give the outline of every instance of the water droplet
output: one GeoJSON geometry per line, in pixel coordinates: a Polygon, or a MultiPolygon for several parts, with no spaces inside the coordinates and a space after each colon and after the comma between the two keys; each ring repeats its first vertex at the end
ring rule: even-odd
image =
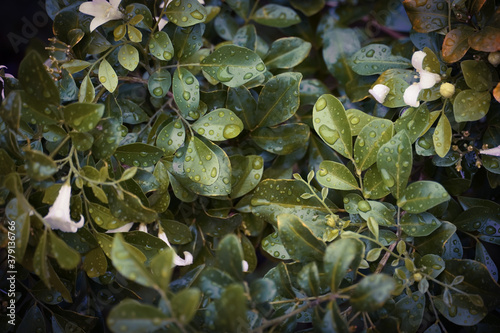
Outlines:
{"type": "Polygon", "coordinates": [[[159,96],[163,95],[163,89],[160,87],[156,87],[153,91],[153,93],[155,96],[159,96]]]}
{"type": "Polygon", "coordinates": [[[318,99],[318,100],[315,105],[317,111],[321,111],[322,110],[326,107],[327,103],[325,98],[322,98],[318,99]]]}
{"type": "Polygon", "coordinates": [[[194,81],[193,77],[190,76],[185,79],[186,84],[192,84],[194,81]]]}
{"type": "Polygon", "coordinates": [[[262,168],[263,164],[263,159],[260,157],[253,159],[252,165],[253,169],[257,170],[262,168]]]}
{"type": "Polygon", "coordinates": [[[263,63],[259,63],[256,67],[257,70],[261,72],[265,70],[265,65],[263,63]]]}
{"type": "Polygon", "coordinates": [[[230,125],[226,125],[223,130],[223,137],[226,139],[230,139],[234,138],[239,135],[240,131],[241,133],[241,129],[238,125],[232,124],[228,124],[230,125]]]}
{"type": "Polygon", "coordinates": [[[390,187],[394,186],[395,182],[394,179],[389,173],[386,169],[381,169],[380,172],[384,182],[386,186],[390,187]]]}
{"type": "Polygon", "coordinates": [[[332,145],[338,140],[340,136],[338,132],[338,131],[330,129],[328,126],[324,125],[321,125],[319,129],[319,133],[324,140],[329,144],[332,145]]]}
{"type": "Polygon", "coordinates": [[[368,201],[363,200],[358,202],[358,209],[363,212],[367,212],[367,211],[371,210],[371,207],[368,201]]]}
{"type": "Polygon", "coordinates": [[[200,20],[202,20],[204,17],[204,15],[200,12],[197,10],[194,11],[189,14],[195,19],[200,20]]]}
{"type": "Polygon", "coordinates": [[[375,52],[372,48],[371,50],[369,50],[366,54],[367,57],[373,57],[375,52]]]}
{"type": "Polygon", "coordinates": [[[248,80],[254,75],[252,73],[247,73],[244,75],[244,79],[246,80],[248,80]]]}
{"type": "Polygon", "coordinates": [[[105,83],[107,80],[105,76],[102,76],[99,78],[100,82],[105,83]]]}
{"type": "Polygon", "coordinates": [[[187,91],[184,91],[182,95],[185,100],[187,101],[191,98],[191,94],[187,91]]]}
{"type": "Polygon", "coordinates": [[[360,118],[358,117],[353,117],[350,119],[350,123],[353,125],[357,125],[360,121],[360,118]]]}

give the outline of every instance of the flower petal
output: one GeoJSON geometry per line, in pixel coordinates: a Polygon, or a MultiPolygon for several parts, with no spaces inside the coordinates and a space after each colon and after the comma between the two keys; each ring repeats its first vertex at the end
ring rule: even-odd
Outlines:
{"type": "Polygon", "coordinates": [[[135,222],[131,222],[127,224],[126,224],[121,227],[115,229],[107,230],[106,233],[111,233],[124,232],[128,232],[132,227],[134,223],[135,222]]]}
{"type": "Polygon", "coordinates": [[[249,266],[248,262],[246,260],[242,260],[242,264],[243,272],[248,272],[249,266]]]}
{"type": "Polygon", "coordinates": [[[482,154],[496,156],[500,156],[500,146],[497,146],[497,147],[489,149],[484,150],[480,150],[481,155],[482,154]]]}
{"type": "Polygon", "coordinates": [[[115,8],[118,9],[119,6],[121,2],[121,0],[110,0],[110,4],[115,8]]]}
{"type": "Polygon", "coordinates": [[[147,227],[145,223],[140,223],[138,230],[143,232],[148,233],[148,231],[147,227]]]}
{"type": "Polygon", "coordinates": [[[418,97],[421,90],[418,83],[414,83],[407,88],[404,93],[403,99],[406,104],[414,107],[418,107],[420,104],[418,100],[418,97]]]}
{"type": "Polygon", "coordinates": [[[369,93],[380,103],[383,104],[390,90],[391,89],[387,86],[382,84],[377,84],[371,89],[369,89],[369,93]]]}
{"type": "Polygon", "coordinates": [[[193,258],[192,254],[186,251],[183,251],[185,259],[183,259],[178,255],[176,254],[174,258],[174,265],[177,266],[184,266],[191,265],[193,262],[193,258]]]}
{"type": "Polygon", "coordinates": [[[90,30],[91,32],[95,30],[96,28],[105,23],[109,21],[109,19],[108,18],[100,17],[95,17],[91,22],[90,26],[90,30]]]}
{"type": "Polygon", "coordinates": [[[431,88],[437,83],[441,80],[441,79],[440,75],[424,70],[420,71],[420,76],[419,87],[422,89],[427,89],[431,88]]]}
{"type": "Polygon", "coordinates": [[[413,54],[412,59],[411,61],[414,68],[418,71],[419,71],[423,70],[422,63],[423,65],[423,61],[426,56],[426,53],[422,51],[418,51],[413,54]]]}
{"type": "Polygon", "coordinates": [[[86,2],[80,5],[79,10],[81,12],[85,14],[98,17],[99,16],[100,16],[104,17],[107,10],[110,9],[111,5],[107,1],[103,0],[95,0],[91,2],[86,2]]]}

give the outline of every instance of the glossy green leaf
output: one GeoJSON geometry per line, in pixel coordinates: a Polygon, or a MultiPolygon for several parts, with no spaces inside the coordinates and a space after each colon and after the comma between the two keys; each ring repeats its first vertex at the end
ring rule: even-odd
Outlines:
{"type": "Polygon", "coordinates": [[[175,46],[176,55],[178,59],[185,61],[196,53],[203,45],[203,41],[202,36],[205,30],[205,26],[202,24],[198,24],[193,26],[187,27],[178,27],[175,31],[173,42],[175,46]]]}
{"type": "Polygon", "coordinates": [[[161,60],[167,61],[171,60],[174,54],[174,49],[172,43],[168,34],[162,31],[159,31],[153,34],[152,33],[149,43],[149,49],[152,55],[158,59],[161,60]]]}
{"type": "Polygon", "coordinates": [[[300,105],[312,104],[313,105],[321,95],[328,94],[329,90],[327,86],[320,80],[316,79],[305,79],[301,81],[299,89],[300,91],[300,105]]]}
{"type": "Polygon", "coordinates": [[[83,259],[83,268],[87,274],[88,278],[93,278],[101,276],[105,274],[107,270],[108,265],[106,257],[103,251],[99,246],[86,253],[83,259]]]}
{"type": "Polygon", "coordinates": [[[212,141],[222,141],[235,138],[240,134],[244,127],[242,122],[238,116],[229,109],[221,108],[213,111],[205,115],[199,119],[192,125],[192,129],[199,134],[212,141]]]}
{"type": "Polygon", "coordinates": [[[478,120],[484,117],[487,113],[490,107],[491,96],[490,92],[486,91],[477,91],[471,89],[465,90],[458,93],[454,100],[453,105],[453,109],[456,122],[474,121],[478,120]]]}
{"type": "Polygon", "coordinates": [[[443,113],[440,118],[433,134],[433,138],[434,146],[436,152],[440,157],[444,157],[448,152],[451,146],[452,138],[452,129],[449,121],[446,115],[443,113]]]}
{"type": "Polygon", "coordinates": [[[429,124],[430,120],[430,115],[426,104],[423,104],[417,108],[412,107],[407,109],[400,118],[398,118],[394,124],[395,132],[400,132],[406,130],[411,142],[415,142],[424,132],[427,128],[429,124]]]}
{"type": "Polygon", "coordinates": [[[150,266],[152,274],[157,282],[160,288],[165,291],[168,289],[171,278],[173,272],[175,252],[172,248],[168,248],[161,251],[154,256],[151,260],[150,266]]]}
{"type": "Polygon", "coordinates": [[[79,91],[78,100],[81,103],[91,103],[94,101],[95,95],[95,89],[93,85],[89,75],[87,75],[82,81],[79,91]]]}
{"type": "Polygon", "coordinates": [[[381,44],[371,44],[362,48],[351,57],[351,67],[357,74],[364,75],[368,75],[379,74],[388,69],[399,68],[407,68],[411,67],[411,62],[406,58],[392,54],[391,47],[381,44]]]}
{"type": "Polygon", "coordinates": [[[179,26],[184,27],[192,26],[198,23],[201,23],[205,21],[207,16],[207,12],[204,6],[203,6],[196,0],[180,0],[178,1],[174,1],[169,3],[166,9],[166,15],[170,21],[179,26]]]}
{"type": "Polygon", "coordinates": [[[291,0],[290,2],[293,7],[308,16],[312,16],[318,12],[323,8],[325,4],[325,0],[311,0],[306,2],[298,0],[291,0]]]}
{"type": "Polygon", "coordinates": [[[68,270],[76,268],[80,261],[80,254],[75,250],[66,244],[63,240],[53,233],[50,233],[50,243],[51,255],[54,256],[61,268],[68,270]]]}
{"type": "Polygon", "coordinates": [[[261,148],[269,152],[279,155],[287,155],[305,146],[309,140],[310,132],[309,126],[299,123],[292,123],[290,124],[285,124],[273,127],[260,127],[256,130],[252,132],[251,137],[256,144],[261,148]]]}
{"type": "Polygon", "coordinates": [[[282,28],[287,27],[300,23],[300,18],[295,11],[288,7],[283,6],[274,4],[269,4],[260,8],[253,14],[252,19],[256,22],[263,25],[274,27],[278,27],[282,28]]]}
{"type": "Polygon", "coordinates": [[[295,293],[292,289],[292,285],[288,268],[285,264],[281,262],[275,267],[271,269],[266,273],[265,277],[273,281],[274,281],[275,285],[277,289],[277,293],[282,296],[287,298],[291,298],[295,297],[295,293]]]}
{"type": "Polygon", "coordinates": [[[341,312],[336,302],[337,301],[330,301],[326,307],[326,312],[323,317],[320,324],[316,323],[314,324],[316,329],[320,332],[324,332],[325,333],[334,331],[335,332],[344,332],[348,331],[348,325],[345,319],[341,314],[341,312]]]}
{"type": "Polygon", "coordinates": [[[475,303],[473,297],[472,299],[469,295],[453,294],[451,295],[452,301],[452,306],[447,306],[443,300],[443,296],[439,296],[433,299],[434,304],[437,310],[447,319],[456,325],[465,326],[473,326],[479,323],[487,314],[487,308],[479,305],[475,303]]]}
{"type": "Polygon", "coordinates": [[[132,4],[127,6],[126,8],[126,12],[131,14],[132,18],[132,23],[140,14],[143,18],[138,24],[134,24],[139,28],[146,29],[146,30],[152,28],[153,26],[153,18],[151,13],[148,7],[145,5],[138,3],[134,3],[132,4]]]}
{"type": "Polygon", "coordinates": [[[283,73],[272,78],[266,83],[259,96],[256,113],[256,117],[258,122],[254,127],[274,126],[280,124],[294,115],[299,106],[299,86],[302,78],[302,74],[293,72],[291,73],[283,73]]]}
{"type": "Polygon", "coordinates": [[[190,289],[185,289],[174,295],[171,301],[173,311],[176,317],[183,323],[189,323],[193,318],[200,304],[201,296],[202,296],[200,290],[196,288],[188,288],[190,289]]]}
{"type": "Polygon", "coordinates": [[[406,131],[399,132],[379,149],[377,157],[377,165],[385,185],[390,188],[392,193],[395,198],[400,198],[405,188],[411,173],[412,161],[412,145],[406,131]]]}
{"type": "Polygon", "coordinates": [[[12,321],[18,324],[17,330],[21,332],[33,332],[46,333],[46,325],[42,311],[39,308],[36,303],[28,309],[20,322],[16,320],[12,321]]]}
{"type": "Polygon", "coordinates": [[[434,278],[438,277],[445,268],[445,263],[443,259],[439,256],[434,254],[426,254],[419,259],[415,260],[415,264],[416,264],[418,268],[422,269],[424,273],[434,278]]]}
{"type": "Polygon", "coordinates": [[[500,157],[488,155],[483,154],[481,157],[482,164],[486,170],[487,170],[492,173],[496,174],[500,174],[500,157]]]}
{"type": "Polygon", "coordinates": [[[98,74],[99,80],[104,87],[110,92],[114,92],[118,84],[118,78],[116,72],[106,59],[103,59],[100,64],[99,67],[99,72],[98,74]]]}
{"type": "Polygon", "coordinates": [[[116,112],[117,116],[121,115],[122,120],[123,118],[123,123],[134,125],[149,121],[149,117],[146,113],[139,105],[132,101],[128,99],[118,99],[115,104],[111,107],[111,114],[113,114],[113,111],[116,112]]]}
{"type": "Polygon", "coordinates": [[[377,118],[377,117],[372,116],[360,110],[354,109],[349,109],[345,111],[348,119],[351,130],[351,135],[353,136],[357,136],[366,125],[377,118]]]}
{"type": "Polygon", "coordinates": [[[25,151],[26,161],[25,167],[27,171],[31,178],[35,180],[40,181],[44,180],[48,178],[58,171],[58,168],[56,164],[53,159],[48,156],[37,150],[29,150],[25,151]]]}
{"type": "Polygon", "coordinates": [[[365,170],[377,161],[377,154],[381,146],[383,145],[391,139],[393,135],[393,124],[390,120],[382,119],[375,119],[366,125],[359,133],[354,144],[354,159],[358,172],[364,171],[365,170]]]}
{"type": "Polygon", "coordinates": [[[319,170],[316,175],[318,182],[322,185],[329,188],[340,190],[352,190],[359,189],[356,179],[349,169],[343,164],[331,161],[323,161],[320,165],[319,170]]]}
{"type": "Polygon", "coordinates": [[[31,223],[30,222],[29,212],[23,212],[21,207],[22,207],[17,198],[14,198],[8,202],[5,208],[5,217],[10,221],[15,221],[15,242],[16,260],[23,260],[29,240],[30,234],[31,223]]]}
{"type": "Polygon", "coordinates": [[[216,260],[216,264],[218,268],[226,272],[233,278],[237,280],[243,280],[243,268],[242,264],[243,258],[243,252],[241,244],[237,237],[233,234],[224,237],[219,244],[217,249],[216,260]]]}
{"type": "Polygon", "coordinates": [[[417,214],[425,211],[441,203],[448,201],[451,198],[442,185],[436,182],[430,181],[418,181],[410,184],[404,191],[398,201],[398,206],[411,213],[417,214]]]}
{"type": "Polygon", "coordinates": [[[134,71],[136,68],[139,62],[139,54],[136,48],[133,46],[129,44],[124,44],[120,49],[118,53],[118,59],[121,65],[126,69],[130,71],[134,71]]]}
{"type": "Polygon", "coordinates": [[[365,198],[370,199],[379,199],[384,197],[390,193],[390,189],[385,185],[382,175],[378,169],[377,165],[372,165],[365,173],[363,177],[363,194],[365,198]]]}
{"type": "Polygon", "coordinates": [[[136,333],[159,329],[171,323],[172,319],[167,316],[155,306],[144,304],[132,299],[124,299],[111,310],[106,320],[109,328],[114,332],[122,332],[125,327],[127,332],[136,333]]]}
{"type": "Polygon", "coordinates": [[[482,61],[470,60],[465,60],[460,63],[464,78],[468,86],[472,89],[479,92],[484,91],[490,90],[492,86],[492,74],[486,63],[482,61]]]}
{"type": "Polygon", "coordinates": [[[481,242],[477,242],[476,245],[476,249],[475,260],[485,265],[490,273],[491,276],[495,282],[498,282],[498,269],[495,263],[485,247],[481,242]]]}
{"type": "Polygon", "coordinates": [[[221,82],[227,86],[234,88],[242,85],[246,83],[256,76],[262,74],[266,68],[259,56],[251,50],[237,46],[231,45],[224,45],[215,50],[211,55],[205,58],[202,62],[204,72],[214,79],[221,82]]]}
{"type": "Polygon", "coordinates": [[[387,275],[380,273],[382,274],[373,274],[363,278],[354,290],[350,300],[352,305],[356,310],[365,312],[374,311],[382,307],[386,301],[390,298],[391,294],[396,286],[393,278],[387,275]]]}
{"type": "Polygon", "coordinates": [[[211,185],[216,181],[219,173],[219,162],[213,151],[208,147],[199,139],[196,137],[192,137],[189,142],[187,150],[184,156],[184,170],[191,180],[204,185],[211,185]]]}
{"type": "Polygon", "coordinates": [[[253,281],[250,285],[250,289],[252,300],[257,303],[262,303],[270,301],[274,298],[277,292],[277,289],[274,282],[272,280],[265,278],[261,278],[253,281]]]}
{"type": "Polygon", "coordinates": [[[64,107],[63,114],[65,122],[76,130],[80,132],[87,132],[95,128],[98,123],[103,115],[105,108],[103,104],[78,103],[74,103],[68,105],[64,107]]]}
{"type": "Polygon", "coordinates": [[[33,257],[33,267],[35,274],[37,274],[47,287],[51,287],[50,279],[49,266],[47,255],[47,232],[44,232],[40,238],[36,247],[33,257]]]}
{"type": "Polygon", "coordinates": [[[316,262],[311,262],[306,265],[303,268],[297,275],[297,281],[303,291],[309,296],[318,296],[320,292],[319,288],[320,280],[318,268],[316,262]]]}
{"type": "Polygon", "coordinates": [[[90,66],[91,64],[89,62],[77,59],[74,59],[64,63],[62,66],[65,69],[71,74],[77,73],[78,72],[90,66]]]}
{"type": "Polygon", "coordinates": [[[234,155],[230,157],[232,169],[232,185],[231,198],[237,198],[242,196],[253,190],[261,179],[264,167],[264,162],[261,156],[253,155],[249,155],[245,156],[239,155],[234,155]]]}
{"type": "Polygon", "coordinates": [[[410,236],[419,237],[428,236],[438,228],[440,227],[441,223],[436,217],[429,213],[424,212],[419,214],[412,214],[408,213],[402,216],[400,223],[401,227],[404,232],[410,236]]]}
{"type": "Polygon", "coordinates": [[[148,82],[148,89],[152,97],[160,98],[164,97],[169,91],[171,86],[172,81],[170,72],[164,69],[158,69],[149,77],[148,82]]]}
{"type": "Polygon", "coordinates": [[[28,95],[30,99],[35,99],[34,103],[60,105],[60,100],[59,91],[50,75],[47,71],[39,55],[35,52],[29,52],[20,63],[19,68],[19,80],[22,86],[28,95]]]}
{"type": "Polygon", "coordinates": [[[143,205],[139,197],[127,191],[123,191],[119,194],[113,187],[107,186],[104,189],[108,196],[108,202],[111,213],[117,218],[125,222],[136,222],[149,223],[157,218],[157,213],[153,210],[143,205]]]}
{"type": "Polygon", "coordinates": [[[308,55],[311,49],[311,43],[307,42],[300,38],[296,37],[287,37],[278,39],[273,42],[269,51],[264,59],[264,61],[268,69],[280,68],[284,68],[286,69],[294,67],[300,64],[308,55]]]}
{"type": "Polygon", "coordinates": [[[117,119],[113,118],[109,118],[100,121],[98,125],[102,126],[102,130],[95,130],[92,132],[94,136],[94,142],[92,146],[92,152],[96,159],[104,159],[112,155],[118,146],[122,138],[121,123],[117,119]]]}
{"type": "Polygon", "coordinates": [[[395,223],[394,218],[395,212],[395,208],[391,204],[387,204],[377,201],[367,201],[363,200],[363,201],[358,202],[358,211],[360,215],[363,219],[367,221],[370,217],[374,219],[379,225],[384,226],[393,226],[395,223]]]}
{"type": "Polygon", "coordinates": [[[335,97],[331,95],[322,95],[317,101],[313,110],[313,124],[315,130],[319,135],[329,146],[342,155],[348,158],[352,157],[352,140],[349,122],[344,108],[341,102],[335,97]]]}
{"type": "Polygon", "coordinates": [[[238,24],[232,16],[228,13],[223,12],[215,18],[214,23],[214,28],[217,33],[222,39],[227,40],[232,40],[235,34],[239,27],[238,24]]]}
{"type": "Polygon", "coordinates": [[[414,80],[415,73],[413,70],[397,69],[389,69],[382,73],[379,77],[375,82],[374,85],[378,84],[382,84],[388,86],[390,90],[383,104],[384,106],[393,108],[406,106],[403,96],[402,91],[403,93],[414,80]]]}
{"type": "Polygon", "coordinates": [[[149,145],[141,143],[135,143],[126,145],[117,148],[114,155],[120,162],[130,166],[143,167],[147,167],[151,166],[155,164],[159,161],[163,154],[162,150],[156,147],[149,145]]]}
{"type": "Polygon", "coordinates": [[[329,278],[330,286],[334,291],[338,289],[344,277],[345,277],[349,270],[356,271],[360,264],[363,257],[365,245],[359,240],[351,238],[343,238],[335,241],[328,246],[325,253],[324,260],[325,269],[329,278]]]}
{"type": "Polygon", "coordinates": [[[417,292],[413,292],[411,296],[407,296],[401,299],[395,304],[395,308],[391,314],[400,319],[401,323],[401,332],[405,332],[414,333],[418,330],[422,322],[425,310],[426,299],[424,294],[418,291],[417,292]]]}
{"type": "Polygon", "coordinates": [[[119,228],[128,223],[129,222],[122,221],[113,216],[108,208],[95,203],[90,202],[88,210],[92,218],[97,225],[102,228],[107,230],[119,228]]]}
{"type": "Polygon", "coordinates": [[[139,260],[129,249],[125,244],[122,234],[118,233],[114,237],[111,252],[111,258],[113,265],[122,275],[128,279],[145,286],[150,287],[156,286],[155,280],[151,273],[145,268],[144,263],[139,260]]]}
{"type": "Polygon", "coordinates": [[[8,126],[10,128],[14,130],[18,129],[20,125],[20,119],[22,108],[22,99],[20,94],[16,91],[11,91],[2,102],[0,110],[0,115],[5,122],[8,126]]]}
{"type": "Polygon", "coordinates": [[[200,100],[199,83],[195,76],[188,70],[181,67],[176,70],[173,75],[173,85],[172,90],[174,97],[175,101],[181,112],[185,117],[189,116],[192,118],[196,119],[195,113],[199,106],[200,100]]]}
{"type": "Polygon", "coordinates": [[[322,52],[324,60],[330,73],[342,84],[347,84],[349,81],[353,80],[356,74],[350,67],[350,57],[362,47],[355,29],[334,27],[326,30],[323,37],[324,41],[323,51],[322,52]]]}
{"type": "Polygon", "coordinates": [[[467,232],[478,232],[490,236],[500,236],[500,231],[498,230],[500,227],[500,219],[497,214],[495,210],[489,207],[471,207],[465,211],[460,214],[453,222],[459,230],[467,232]]]}
{"type": "Polygon", "coordinates": [[[325,243],[323,242],[313,234],[310,228],[297,216],[289,214],[280,214],[277,218],[278,232],[281,240],[284,246],[291,257],[296,260],[306,262],[313,260],[320,260],[324,255],[326,247],[325,243]]]}
{"type": "Polygon", "coordinates": [[[425,33],[441,29],[447,26],[448,22],[448,5],[446,1],[442,0],[428,0],[424,5],[416,0],[405,0],[403,3],[414,30],[421,33],[425,33]]]}
{"type": "Polygon", "coordinates": [[[241,47],[244,47],[253,51],[257,50],[256,49],[257,36],[256,29],[254,25],[250,24],[251,25],[245,25],[237,30],[233,38],[233,44],[241,47]]]}
{"type": "Polygon", "coordinates": [[[279,236],[278,232],[273,232],[267,236],[263,239],[261,244],[263,250],[273,257],[277,259],[284,260],[288,260],[292,259],[286,250],[279,236]]]}
{"type": "Polygon", "coordinates": [[[415,245],[419,253],[424,254],[436,254],[440,255],[443,253],[445,245],[455,233],[457,229],[453,224],[442,220],[442,225],[428,236],[420,238],[415,238],[415,245]]]}
{"type": "Polygon", "coordinates": [[[184,126],[181,120],[174,120],[165,126],[160,132],[157,137],[156,146],[164,151],[165,155],[173,155],[184,143],[186,135],[184,126]]]}
{"type": "Polygon", "coordinates": [[[256,101],[248,89],[244,87],[239,87],[235,88],[228,88],[227,98],[225,106],[229,109],[233,111],[243,122],[245,129],[249,129],[254,128],[258,121],[256,114],[257,103],[256,101]]]}
{"type": "Polygon", "coordinates": [[[246,295],[242,284],[238,284],[234,283],[225,288],[222,293],[220,298],[215,303],[215,309],[217,317],[216,324],[217,331],[222,332],[236,332],[241,327],[248,327],[246,314],[247,308],[246,304],[247,300],[247,295],[246,295]]]}
{"type": "Polygon", "coordinates": [[[242,18],[247,18],[248,13],[250,9],[250,1],[248,0],[227,0],[226,3],[242,18]]]}

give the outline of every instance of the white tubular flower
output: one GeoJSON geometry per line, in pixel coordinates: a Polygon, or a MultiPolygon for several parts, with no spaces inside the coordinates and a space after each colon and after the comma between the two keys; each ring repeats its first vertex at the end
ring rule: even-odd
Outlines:
{"type": "Polygon", "coordinates": [[[131,223],[126,224],[121,227],[114,229],[107,230],[106,233],[111,233],[126,232],[130,231],[134,223],[133,222],[129,222],[131,223]]]}
{"type": "Polygon", "coordinates": [[[378,103],[383,104],[390,90],[391,89],[387,86],[382,84],[377,84],[371,89],[369,89],[369,93],[376,99],[378,103]]]}
{"type": "MultiPolygon", "coordinates": [[[[3,77],[0,77],[0,82],[2,83],[1,94],[2,99],[5,99],[5,83],[3,77]]],[[[6,73],[5,72],[4,77],[9,78],[14,78],[14,76],[10,74],[6,73]]],[[[2,69],[6,69],[8,68],[4,65],[0,65],[0,70],[2,69]]]]}
{"type": "Polygon", "coordinates": [[[93,0],[90,2],[86,2],[80,5],[79,10],[81,12],[88,15],[94,16],[94,18],[91,22],[90,27],[91,32],[101,25],[107,22],[112,20],[116,20],[124,18],[124,14],[119,10],[119,7],[121,0],[110,0],[109,2],[105,0],[93,0]]]}
{"type": "Polygon", "coordinates": [[[243,272],[248,272],[249,266],[248,262],[245,260],[242,261],[243,272]]]}
{"type": "Polygon", "coordinates": [[[405,103],[410,106],[414,107],[418,107],[420,104],[418,100],[419,92],[420,94],[421,89],[418,83],[414,83],[411,85],[405,90],[403,98],[405,103]]]}
{"type": "MultiPolygon", "coordinates": [[[[184,255],[185,259],[182,259],[179,255],[175,254],[173,266],[184,266],[191,265],[193,262],[193,258],[192,254],[186,251],[184,251],[184,255]]],[[[170,248],[172,248],[164,231],[160,230],[158,233],[158,238],[159,238],[165,242],[170,248]]]]}
{"type": "Polygon", "coordinates": [[[441,78],[440,75],[423,70],[420,73],[420,78],[419,85],[421,89],[428,89],[433,87],[436,83],[440,82],[441,78]]]}
{"type": "Polygon", "coordinates": [[[147,227],[145,223],[140,223],[138,230],[143,232],[148,233],[148,231],[147,227]]]}
{"type": "Polygon", "coordinates": [[[480,150],[481,155],[482,154],[494,156],[500,156],[500,146],[497,146],[497,147],[489,149],[484,150],[480,150]]]}
{"type": "Polygon", "coordinates": [[[54,203],[49,210],[48,214],[44,217],[44,221],[48,223],[53,230],[57,229],[66,232],[70,232],[75,233],[80,228],[84,225],[84,218],[82,215],[80,221],[76,223],[71,220],[70,210],[71,187],[68,182],[62,185],[62,186],[56,199],[54,203]]]}
{"type": "Polygon", "coordinates": [[[419,72],[423,70],[423,61],[426,56],[426,53],[422,51],[418,51],[413,54],[412,59],[411,61],[414,68],[419,72]]]}

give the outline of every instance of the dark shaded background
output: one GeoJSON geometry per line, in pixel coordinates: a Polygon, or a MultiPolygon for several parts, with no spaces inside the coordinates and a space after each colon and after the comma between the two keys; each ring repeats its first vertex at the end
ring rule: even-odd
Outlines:
{"type": "Polygon", "coordinates": [[[2,7],[2,11],[0,11],[0,65],[6,65],[9,69],[5,71],[17,77],[17,72],[20,61],[22,60],[28,46],[33,47],[40,47],[40,43],[48,44],[47,39],[53,36],[52,29],[52,21],[47,15],[45,11],[45,0],[0,0],[2,7]]]}

